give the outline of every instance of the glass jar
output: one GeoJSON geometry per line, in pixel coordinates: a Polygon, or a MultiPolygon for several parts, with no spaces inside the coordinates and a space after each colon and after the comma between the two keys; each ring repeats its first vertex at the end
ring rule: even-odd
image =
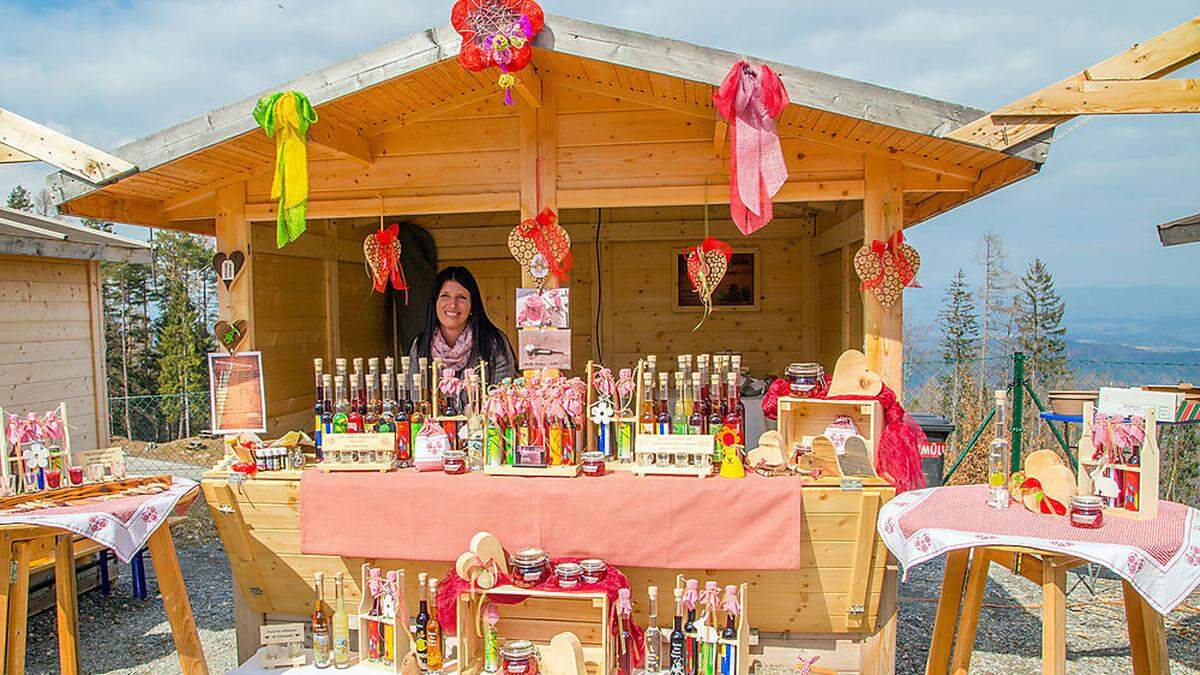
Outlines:
{"type": "Polygon", "coordinates": [[[1103,505],[1102,500],[1099,496],[1085,495],[1078,495],[1070,498],[1069,518],[1072,525],[1079,528],[1090,529],[1100,528],[1103,524],[1103,505]]]}
{"type": "Polygon", "coordinates": [[[584,582],[590,584],[598,584],[605,578],[607,570],[607,565],[602,559],[584,559],[579,562],[582,569],[582,577],[584,582]]]}
{"type": "Polygon", "coordinates": [[[454,475],[466,473],[467,469],[467,453],[461,450],[447,450],[442,453],[444,473],[454,475]]]}
{"type": "Polygon", "coordinates": [[[524,588],[531,588],[541,584],[550,574],[549,557],[541,548],[525,548],[517,551],[511,558],[512,576],[514,583],[518,586],[524,588]]]}
{"type": "Polygon", "coordinates": [[[604,453],[599,451],[590,451],[582,454],[582,462],[583,460],[582,470],[585,475],[592,476],[600,476],[604,475],[606,470],[604,453]]]}
{"type": "Polygon", "coordinates": [[[530,640],[510,640],[500,647],[500,652],[503,662],[503,672],[507,675],[538,675],[538,663],[535,652],[535,647],[530,640]]]}
{"type": "Polygon", "coordinates": [[[583,569],[581,564],[573,562],[564,562],[557,564],[554,568],[555,576],[557,577],[559,587],[564,588],[573,588],[578,585],[583,575],[583,569]]]}
{"type": "Polygon", "coordinates": [[[785,376],[790,380],[789,389],[789,395],[794,397],[803,398],[809,397],[820,385],[824,375],[823,367],[819,364],[813,363],[791,363],[785,371],[785,376]]]}

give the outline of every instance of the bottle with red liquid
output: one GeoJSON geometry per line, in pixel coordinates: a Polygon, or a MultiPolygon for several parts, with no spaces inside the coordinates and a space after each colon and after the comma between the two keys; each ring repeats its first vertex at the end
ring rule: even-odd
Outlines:
{"type": "Polygon", "coordinates": [[[740,399],[740,381],[741,359],[741,355],[732,355],[732,370],[734,377],[734,387],[738,388],[737,411],[740,421],[739,432],[739,436],[745,443],[746,437],[746,422],[747,418],[745,402],[740,399]]]}
{"type": "Polygon", "coordinates": [[[346,433],[363,433],[363,416],[359,406],[360,404],[360,393],[358,387],[358,373],[353,373],[351,380],[350,409],[347,418],[347,428],[346,433]]]}
{"type": "Polygon", "coordinates": [[[744,428],[744,418],[739,412],[740,397],[736,381],[737,375],[730,371],[727,375],[727,385],[728,399],[726,407],[728,411],[724,419],[724,428],[736,436],[735,444],[745,447],[744,428]]]}
{"type": "Polygon", "coordinates": [[[700,376],[698,372],[692,372],[691,377],[692,399],[690,416],[688,422],[688,434],[702,434],[706,424],[702,411],[700,376]]]}

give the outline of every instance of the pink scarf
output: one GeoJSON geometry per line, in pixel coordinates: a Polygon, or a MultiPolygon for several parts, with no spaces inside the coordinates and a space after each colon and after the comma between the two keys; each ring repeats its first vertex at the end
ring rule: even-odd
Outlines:
{"type": "Polygon", "coordinates": [[[730,124],[731,157],[730,166],[730,199],[731,217],[742,232],[748,236],[773,220],[772,198],[786,182],[788,175],[774,121],[789,104],[787,93],[779,77],[765,64],[757,71],[743,60],[734,64],[713,97],[721,116],[730,124]]]}
{"type": "Polygon", "coordinates": [[[431,357],[440,360],[443,366],[457,371],[466,366],[473,346],[473,337],[470,325],[464,328],[453,347],[447,344],[440,329],[435,329],[433,339],[431,343],[431,357]]]}

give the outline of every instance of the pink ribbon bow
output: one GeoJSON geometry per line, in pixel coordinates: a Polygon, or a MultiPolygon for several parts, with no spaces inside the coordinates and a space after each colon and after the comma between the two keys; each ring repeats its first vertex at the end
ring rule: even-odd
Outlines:
{"type": "Polygon", "coordinates": [[[631,592],[629,588],[620,588],[618,591],[618,596],[615,604],[616,610],[620,615],[626,618],[631,617],[632,611],[631,592]]]}
{"type": "Polygon", "coordinates": [[[886,240],[874,240],[871,244],[871,251],[879,259],[880,271],[873,279],[863,280],[860,286],[862,290],[877,288],[883,285],[886,278],[885,256],[889,256],[893,262],[900,282],[903,287],[921,288],[915,279],[916,272],[912,268],[902,251],[904,240],[903,232],[899,230],[886,240]]]}
{"type": "Polygon", "coordinates": [[[36,414],[31,412],[23,419],[15,414],[10,414],[6,426],[5,432],[11,444],[16,445],[20,445],[38,438],[41,434],[40,427],[36,414]]]}
{"type": "Polygon", "coordinates": [[[725,588],[725,595],[722,601],[722,609],[731,614],[740,615],[741,611],[738,587],[735,585],[727,585],[725,588]]]}
{"type": "Polygon", "coordinates": [[[683,603],[685,608],[689,610],[694,610],[699,599],[698,588],[699,584],[697,579],[687,579],[685,582],[685,588],[683,596],[683,603]]]}
{"type": "Polygon", "coordinates": [[[714,610],[720,604],[720,591],[717,581],[707,581],[704,590],[701,594],[700,602],[703,606],[708,607],[714,610]]]}
{"type": "Polygon", "coordinates": [[[593,382],[598,392],[604,397],[611,399],[615,386],[610,368],[599,368],[593,378],[593,382]]]}
{"type": "Polygon", "coordinates": [[[450,368],[443,369],[442,378],[439,383],[439,389],[446,397],[455,396],[462,390],[462,383],[460,379],[454,375],[454,370],[450,368]]]}
{"type": "Polygon", "coordinates": [[[63,438],[63,428],[61,420],[58,419],[58,409],[47,412],[40,422],[40,435],[52,439],[59,439],[63,438]]]}

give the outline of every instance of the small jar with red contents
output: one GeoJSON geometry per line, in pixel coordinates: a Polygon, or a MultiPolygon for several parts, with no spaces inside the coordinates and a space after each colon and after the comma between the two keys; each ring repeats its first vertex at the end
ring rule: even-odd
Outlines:
{"type": "Polygon", "coordinates": [[[571,562],[562,562],[555,565],[554,570],[560,588],[575,588],[580,582],[583,575],[583,571],[582,567],[579,563],[571,562]]]}
{"type": "Polygon", "coordinates": [[[506,675],[536,675],[540,671],[535,647],[531,641],[521,639],[509,641],[499,648],[503,663],[503,668],[502,672],[506,675]]]}
{"type": "Polygon", "coordinates": [[[1078,495],[1070,498],[1069,520],[1072,526],[1087,529],[1093,529],[1100,528],[1103,524],[1104,517],[1103,512],[1103,502],[1100,496],[1086,495],[1078,495]]]}
{"type": "Polygon", "coordinates": [[[591,476],[603,476],[606,471],[605,457],[603,452],[597,451],[590,451],[582,453],[582,471],[584,475],[591,476]]]}
{"type": "Polygon", "coordinates": [[[512,575],[513,583],[521,588],[532,588],[540,584],[547,579],[550,573],[549,556],[540,548],[523,548],[514,553],[511,558],[512,575]]]}
{"type": "Polygon", "coordinates": [[[584,583],[593,584],[598,584],[606,577],[607,569],[606,563],[600,559],[584,559],[579,562],[582,569],[582,578],[584,583]]]}
{"type": "Polygon", "coordinates": [[[460,450],[447,450],[443,452],[443,473],[455,475],[467,473],[467,453],[460,450]]]}

